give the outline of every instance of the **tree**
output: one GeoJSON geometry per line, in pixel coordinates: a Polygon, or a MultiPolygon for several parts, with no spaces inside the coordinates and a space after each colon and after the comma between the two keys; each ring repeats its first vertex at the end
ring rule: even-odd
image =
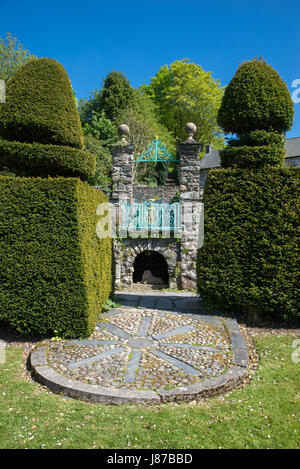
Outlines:
{"type": "Polygon", "coordinates": [[[109,148],[105,147],[98,139],[89,134],[84,137],[84,143],[85,149],[95,155],[96,155],[96,171],[94,176],[88,180],[89,184],[96,186],[101,186],[103,190],[107,193],[111,192],[112,178],[112,156],[110,152],[109,148]]]}
{"type": "MultiPolygon", "coordinates": [[[[171,153],[176,154],[176,147],[174,137],[165,126],[160,123],[157,117],[157,106],[148,96],[144,94],[138,89],[133,89],[133,98],[130,104],[119,116],[119,123],[125,123],[129,126],[130,132],[130,143],[134,145],[136,154],[142,153],[154,139],[159,138],[167,147],[171,153]]],[[[137,182],[150,184],[155,183],[159,185],[164,185],[168,172],[169,164],[157,164],[154,162],[138,163],[135,169],[135,174],[137,182]]]]}
{"type": "Polygon", "coordinates": [[[84,124],[83,131],[84,135],[90,135],[97,139],[101,141],[104,146],[114,143],[118,139],[117,134],[116,127],[110,120],[106,118],[103,110],[101,115],[93,111],[93,115],[90,121],[84,124]]]}
{"type": "MultiPolygon", "coordinates": [[[[104,81],[102,90],[94,90],[89,100],[81,100],[79,106],[79,110],[83,127],[83,131],[85,135],[91,135],[99,140],[103,146],[107,146],[116,140],[117,130],[118,125],[125,123],[130,128],[130,143],[134,145],[136,154],[141,153],[157,137],[162,140],[169,150],[171,152],[175,154],[176,150],[175,140],[172,134],[164,125],[159,122],[157,105],[148,95],[144,94],[141,90],[132,88],[124,74],[112,71],[107,76],[104,81]]],[[[137,164],[135,172],[138,182],[151,183],[163,182],[165,179],[166,167],[155,163],[148,163],[146,164],[137,164]]]]}
{"type": "Polygon", "coordinates": [[[253,59],[240,65],[237,71],[229,84],[226,88],[218,114],[218,123],[226,133],[234,133],[239,136],[253,131],[262,130],[283,133],[290,129],[293,121],[294,109],[293,103],[287,86],[276,71],[262,59],[253,59]]]}
{"type": "Polygon", "coordinates": [[[191,121],[195,123],[197,127],[196,140],[205,144],[212,143],[215,148],[222,147],[224,143],[220,128],[217,123],[217,112],[222,100],[223,90],[219,81],[213,79],[210,72],[205,72],[201,66],[191,63],[187,58],[162,67],[152,79],[150,85],[142,85],[141,89],[145,93],[158,105],[158,116],[160,121],[174,136],[177,141],[182,141],[186,138],[185,127],[186,123],[191,121]]]}
{"type": "Polygon", "coordinates": [[[120,112],[128,106],[133,98],[133,90],[128,81],[125,75],[121,72],[112,71],[105,78],[100,99],[100,104],[101,108],[104,112],[107,118],[113,121],[117,120],[120,112]]]}
{"type": "Polygon", "coordinates": [[[22,44],[19,43],[16,37],[14,37],[8,32],[4,39],[0,37],[0,79],[7,81],[14,73],[20,67],[25,64],[32,59],[37,57],[33,55],[27,50],[23,48],[22,44]]]}
{"type": "Polygon", "coordinates": [[[104,78],[102,88],[93,90],[93,91],[88,99],[80,99],[78,108],[82,124],[89,123],[95,114],[101,116],[103,112],[105,117],[115,124],[123,110],[129,106],[133,98],[133,89],[130,84],[125,75],[121,72],[112,71],[104,78]]]}
{"type": "Polygon", "coordinates": [[[102,111],[100,104],[101,88],[100,90],[96,89],[91,93],[89,98],[81,98],[78,103],[78,109],[82,125],[83,125],[84,127],[85,123],[89,123],[93,117],[94,114],[99,115],[101,115],[102,111]]]}
{"type": "Polygon", "coordinates": [[[141,153],[153,139],[157,137],[162,140],[171,152],[176,152],[176,148],[175,141],[172,135],[165,126],[160,123],[157,117],[157,107],[153,101],[148,96],[143,94],[140,89],[133,89],[133,98],[131,102],[120,114],[118,118],[118,124],[125,123],[130,127],[130,143],[134,144],[136,153],[141,153]]]}

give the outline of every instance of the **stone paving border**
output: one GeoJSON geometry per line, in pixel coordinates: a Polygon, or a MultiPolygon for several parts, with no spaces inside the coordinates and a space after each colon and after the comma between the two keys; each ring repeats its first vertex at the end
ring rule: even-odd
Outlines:
{"type": "Polygon", "coordinates": [[[225,325],[228,330],[232,346],[234,366],[226,372],[218,377],[205,380],[199,383],[180,387],[175,387],[169,390],[163,389],[159,389],[156,391],[144,390],[133,390],[110,388],[97,385],[88,384],[73,380],[67,378],[53,370],[48,364],[46,353],[46,347],[40,347],[32,352],[30,358],[31,370],[39,382],[49,387],[53,392],[74,398],[90,402],[104,404],[146,404],[150,405],[171,402],[187,402],[215,395],[232,389],[240,383],[247,376],[248,356],[247,348],[236,320],[232,319],[224,318],[225,325]]]}

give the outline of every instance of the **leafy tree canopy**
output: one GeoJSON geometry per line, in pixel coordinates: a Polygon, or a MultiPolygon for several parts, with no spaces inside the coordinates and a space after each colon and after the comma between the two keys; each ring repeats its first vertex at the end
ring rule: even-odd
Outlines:
{"type": "Polygon", "coordinates": [[[124,109],[120,114],[118,120],[118,124],[125,123],[129,126],[130,132],[130,143],[135,144],[135,149],[137,154],[145,150],[148,144],[157,137],[166,145],[169,150],[174,153],[176,152],[175,139],[165,126],[160,123],[157,116],[157,107],[150,97],[144,94],[138,89],[133,89],[133,98],[129,106],[124,109]]]}
{"type": "Polygon", "coordinates": [[[19,43],[16,37],[14,37],[8,32],[4,39],[0,37],[0,79],[7,81],[14,73],[17,69],[24,65],[30,60],[37,57],[31,54],[28,50],[24,49],[22,44],[19,43]]]}
{"type": "Polygon", "coordinates": [[[121,111],[127,107],[133,98],[133,89],[126,77],[122,72],[111,71],[105,78],[101,89],[95,89],[88,100],[82,99],[79,104],[79,110],[82,122],[89,122],[92,118],[95,112],[100,115],[103,111],[106,118],[111,120],[112,122],[116,122],[121,111]]]}
{"type": "MultiPolygon", "coordinates": [[[[133,98],[130,104],[125,110],[120,113],[119,119],[119,123],[125,123],[129,126],[130,132],[130,143],[134,144],[135,148],[136,154],[142,153],[154,139],[159,138],[167,147],[169,151],[175,155],[176,151],[175,139],[166,127],[159,122],[157,115],[157,107],[150,97],[144,94],[138,89],[133,89],[133,98]]],[[[135,174],[136,182],[140,184],[157,185],[164,185],[168,172],[169,163],[161,164],[153,162],[151,163],[137,163],[135,169],[135,174]]]]}
{"type": "Polygon", "coordinates": [[[196,140],[205,144],[212,143],[215,148],[219,148],[224,145],[224,141],[217,123],[217,114],[223,94],[223,89],[220,84],[219,80],[214,80],[211,75],[211,72],[205,72],[202,67],[189,61],[189,59],[177,60],[169,66],[167,65],[161,67],[157,74],[151,80],[150,85],[142,85],[141,89],[145,93],[157,104],[159,120],[174,136],[177,141],[184,141],[186,137],[185,128],[186,123],[191,121],[195,123],[197,127],[196,140]]]}
{"type": "Polygon", "coordinates": [[[102,144],[106,146],[113,143],[117,140],[117,132],[116,127],[110,120],[105,117],[104,110],[100,115],[93,110],[93,115],[89,122],[84,124],[83,131],[84,135],[90,135],[95,138],[102,141],[102,144]]]}
{"type": "Polygon", "coordinates": [[[112,177],[112,156],[110,152],[109,148],[105,147],[98,139],[94,137],[90,134],[84,136],[84,146],[86,150],[96,155],[96,171],[94,176],[87,181],[94,186],[101,186],[106,193],[108,193],[111,191],[112,177]]]}

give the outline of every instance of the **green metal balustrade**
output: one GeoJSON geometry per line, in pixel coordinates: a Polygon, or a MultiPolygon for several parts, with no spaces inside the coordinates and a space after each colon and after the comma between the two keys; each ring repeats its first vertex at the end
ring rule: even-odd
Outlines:
{"type": "Polygon", "coordinates": [[[170,203],[146,201],[142,202],[124,203],[122,207],[123,222],[120,228],[131,231],[146,230],[165,231],[182,230],[180,207],[180,202],[170,203]]]}

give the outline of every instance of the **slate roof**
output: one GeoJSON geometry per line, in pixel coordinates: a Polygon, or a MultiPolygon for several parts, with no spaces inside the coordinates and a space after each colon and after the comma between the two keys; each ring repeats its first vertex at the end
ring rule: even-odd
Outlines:
{"type": "MultiPolygon", "coordinates": [[[[200,170],[216,168],[221,166],[220,158],[218,150],[213,150],[209,153],[205,154],[200,163],[200,170]]],[[[300,157],[300,137],[293,138],[285,139],[286,158],[300,157]]]]}

